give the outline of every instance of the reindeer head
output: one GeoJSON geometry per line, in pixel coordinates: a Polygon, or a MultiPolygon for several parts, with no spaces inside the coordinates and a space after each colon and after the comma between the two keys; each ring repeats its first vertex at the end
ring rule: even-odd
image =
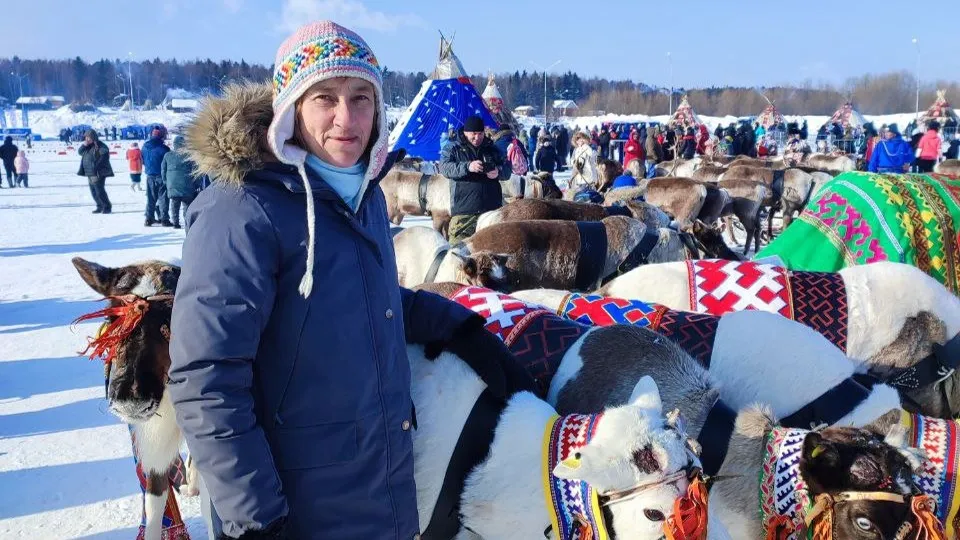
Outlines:
{"type": "Polygon", "coordinates": [[[692,233],[698,242],[700,248],[703,252],[702,257],[709,258],[742,261],[742,257],[728,247],[723,238],[719,228],[710,226],[697,219],[693,225],[692,233]]]}
{"type": "Polygon", "coordinates": [[[511,271],[506,267],[510,257],[510,254],[498,254],[486,251],[481,251],[470,254],[464,254],[451,251],[459,261],[457,281],[464,284],[479,286],[502,292],[510,292],[515,289],[511,275],[511,271]]]}
{"type": "Polygon", "coordinates": [[[560,462],[554,469],[554,475],[563,479],[584,481],[600,493],[600,500],[607,510],[607,526],[614,530],[617,538],[650,539],[668,538],[693,540],[705,537],[706,525],[706,495],[698,502],[697,515],[702,525],[696,533],[677,534],[675,527],[675,509],[679,507],[678,501],[687,497],[691,479],[701,466],[677,413],[664,418],[659,390],[651,377],[645,377],[637,383],[628,405],[606,410],[599,421],[593,439],[580,451],[579,460],[560,462]]]}
{"type": "Polygon", "coordinates": [[[809,433],[804,440],[800,468],[803,479],[808,483],[812,500],[824,494],[829,495],[832,515],[832,538],[892,539],[914,537],[918,529],[931,523],[919,523],[917,514],[911,507],[914,492],[912,474],[921,467],[921,458],[915,449],[903,448],[903,441],[898,432],[891,433],[886,440],[864,429],[852,428],[829,428],[822,431],[809,433]],[[892,495],[894,499],[902,497],[902,502],[883,498],[892,495]],[[910,536],[903,535],[906,530],[915,531],[910,536]],[[859,501],[857,495],[866,495],[859,501]]]}
{"type": "Polygon", "coordinates": [[[106,393],[111,411],[126,423],[144,422],[153,416],[164,394],[170,362],[169,350],[170,322],[174,293],[180,274],[180,267],[159,261],[149,261],[118,268],[105,267],[76,257],[72,261],[83,280],[110,303],[107,309],[92,315],[102,314],[107,320],[101,331],[112,332],[114,339],[101,340],[102,347],[93,349],[102,353],[105,363],[106,393]]]}

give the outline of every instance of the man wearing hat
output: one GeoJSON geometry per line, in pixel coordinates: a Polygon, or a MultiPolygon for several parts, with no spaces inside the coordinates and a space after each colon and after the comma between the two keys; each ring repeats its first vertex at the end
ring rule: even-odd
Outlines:
{"type": "Polygon", "coordinates": [[[904,140],[900,134],[897,124],[893,123],[886,128],[883,133],[884,140],[880,141],[874,148],[868,167],[868,172],[891,173],[907,173],[914,158],[914,153],[909,143],[904,140]]]}
{"type": "Polygon", "coordinates": [[[169,201],[167,195],[166,186],[162,177],[162,164],[165,154],[171,150],[164,142],[165,134],[161,129],[155,127],[151,132],[149,140],[144,143],[141,153],[144,171],[147,177],[147,201],[145,213],[145,226],[149,227],[158,222],[165,227],[172,227],[169,217],[169,201]]]}
{"type": "Polygon", "coordinates": [[[454,141],[443,152],[439,167],[440,173],[452,180],[451,207],[451,219],[449,229],[449,241],[453,246],[475,233],[479,214],[500,208],[503,202],[502,190],[499,181],[510,179],[511,166],[489,138],[485,138],[483,120],[477,116],[467,118],[454,141]]]}

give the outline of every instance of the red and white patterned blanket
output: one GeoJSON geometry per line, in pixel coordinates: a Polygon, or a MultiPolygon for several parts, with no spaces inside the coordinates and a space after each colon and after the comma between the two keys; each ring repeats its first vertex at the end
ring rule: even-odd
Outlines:
{"type": "Polygon", "coordinates": [[[787,271],[784,267],[755,263],[747,261],[741,262],[722,260],[687,260],[690,295],[690,307],[692,311],[720,315],[736,311],[751,310],[762,310],[792,318],[792,305],[787,276],[787,271]]]}
{"type": "Polygon", "coordinates": [[[720,316],[736,311],[759,310],[778,314],[801,323],[817,331],[846,353],[848,322],[847,296],[843,277],[837,273],[807,272],[788,271],[785,267],[746,261],[741,262],[709,259],[703,260],[687,261],[689,296],[689,311],[720,316]]]}

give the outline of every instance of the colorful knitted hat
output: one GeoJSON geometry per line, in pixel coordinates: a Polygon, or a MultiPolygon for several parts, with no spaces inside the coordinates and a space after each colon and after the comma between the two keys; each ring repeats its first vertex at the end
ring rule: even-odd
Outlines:
{"type": "Polygon", "coordinates": [[[268,143],[275,156],[282,162],[297,166],[303,179],[307,199],[308,237],[308,249],[306,273],[300,285],[300,292],[305,297],[310,295],[314,260],[315,220],[312,192],[304,167],[307,151],[287,142],[295,135],[295,103],[312,85],[325,80],[340,77],[355,77],[371,83],[375,89],[376,112],[373,135],[377,138],[372,143],[368,162],[360,192],[364,191],[369,182],[382,171],[388,151],[388,129],[382,89],[382,72],[376,57],[365,41],[357,34],[331,21],[319,21],[302,26],[281,44],[277,52],[273,80],[273,117],[267,133],[268,143]]]}

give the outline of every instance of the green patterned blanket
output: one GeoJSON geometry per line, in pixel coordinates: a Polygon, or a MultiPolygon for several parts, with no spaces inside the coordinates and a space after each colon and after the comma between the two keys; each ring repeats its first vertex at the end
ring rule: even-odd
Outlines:
{"type": "Polygon", "coordinates": [[[757,258],[779,256],[789,269],[797,270],[833,272],[848,266],[883,261],[903,262],[914,265],[938,280],[956,294],[960,291],[958,237],[957,225],[960,221],[960,179],[943,175],[879,174],[848,172],[838,176],[827,184],[813,197],[797,220],[777,238],[757,254],[757,258]]]}

